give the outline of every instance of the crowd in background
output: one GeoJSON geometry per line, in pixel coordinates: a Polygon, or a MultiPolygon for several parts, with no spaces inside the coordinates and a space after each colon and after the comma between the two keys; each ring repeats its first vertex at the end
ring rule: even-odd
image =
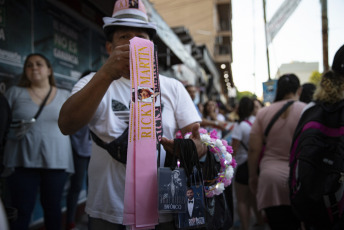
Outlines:
{"type": "MultiPolygon", "coordinates": [[[[251,129],[259,110],[264,107],[263,103],[255,97],[249,97],[245,96],[231,106],[224,105],[220,100],[208,100],[204,103],[198,103],[194,105],[202,118],[201,126],[209,131],[216,130],[219,138],[227,140],[233,147],[233,154],[237,163],[237,167],[234,185],[234,193],[230,193],[230,199],[231,205],[237,209],[232,211],[237,213],[238,220],[235,224],[239,224],[243,230],[250,229],[250,224],[252,220],[252,212],[256,227],[264,226],[267,219],[264,213],[257,206],[256,197],[249,188],[248,149],[251,129]]],[[[67,210],[66,229],[73,229],[75,226],[75,216],[77,203],[82,184],[85,178],[88,163],[90,155],[91,143],[88,128],[84,127],[74,135],[71,135],[71,143],[68,138],[68,144],[62,144],[59,146],[71,146],[72,154],[68,151],[64,151],[65,154],[73,156],[75,171],[70,178],[70,189],[67,198],[67,210]]],[[[30,187],[20,181],[24,180],[31,184],[33,183],[27,178],[28,172],[25,171],[23,180],[18,174],[17,178],[7,181],[18,182],[23,187],[18,191],[23,191],[26,195],[16,194],[14,185],[7,188],[11,188],[13,192],[5,191],[19,198],[31,199],[30,203],[19,199],[16,205],[12,200],[11,205],[18,210],[17,219],[24,218],[20,216],[25,215],[25,221],[19,221],[28,228],[38,187],[45,188],[43,182],[36,182],[36,188],[30,193],[26,190],[30,187]],[[24,207],[21,203],[30,204],[26,211],[21,211],[24,207]],[[32,193],[31,197],[27,195],[32,193]]],[[[310,102],[315,89],[315,85],[310,83],[303,85],[303,91],[299,90],[300,86],[297,77],[293,75],[289,75],[280,77],[279,93],[283,89],[288,91],[282,92],[281,100],[286,100],[285,95],[290,95],[286,98],[297,100],[300,94],[300,100],[306,103],[310,102]],[[293,87],[289,87],[288,82],[296,81],[293,87]]],[[[51,221],[54,228],[61,229],[61,222],[55,220],[61,217],[61,199],[62,191],[67,179],[67,174],[64,175],[58,190],[54,188],[54,192],[58,191],[59,195],[48,195],[47,198],[56,198],[55,205],[55,212],[60,213],[59,215],[55,214],[51,221]]],[[[31,57],[39,59],[40,65],[44,65],[47,69],[51,68],[50,63],[45,58],[38,54],[33,54],[28,57],[28,64],[31,57]]],[[[186,85],[185,87],[192,99],[195,100],[198,89],[192,85],[186,85]]],[[[41,97],[33,92],[28,94],[24,92],[26,95],[32,97],[38,106],[44,96],[44,92],[41,97]]],[[[62,169],[46,169],[37,172],[37,179],[41,181],[40,177],[45,176],[46,171],[58,172],[62,169]]],[[[40,192],[42,197],[41,201],[45,212],[49,212],[54,207],[45,208],[44,194],[44,190],[40,192]]],[[[3,131],[7,129],[9,123],[4,114],[1,121],[6,121],[2,127],[4,127],[3,131]]],[[[52,75],[49,70],[43,78],[46,82],[52,75]]],[[[284,211],[276,216],[287,216],[286,220],[290,223],[290,218],[284,211]]],[[[24,146],[29,146],[35,143],[36,138],[27,142],[24,146]]],[[[49,226],[49,214],[45,214],[45,221],[47,226],[49,226]]],[[[44,161],[50,160],[46,159],[41,161],[43,169],[45,164],[52,165],[44,161]]],[[[7,96],[13,107],[15,100],[7,96]]],[[[5,138],[2,138],[3,142],[1,147],[4,152],[5,138]]],[[[54,186],[57,186],[56,180],[47,179],[47,182],[54,181],[54,186]]],[[[45,135],[40,132],[36,133],[33,132],[32,135],[45,135]]],[[[67,156],[62,159],[69,159],[70,165],[73,161],[67,156]]],[[[17,170],[10,178],[16,175],[21,171],[17,170]]],[[[12,143],[11,148],[19,145],[16,143],[12,143]]],[[[42,151],[46,151],[47,148],[41,145],[42,151]]],[[[46,88],[50,88],[50,84],[46,83],[46,88]]],[[[9,111],[7,119],[10,119],[11,115],[9,111]]],[[[2,194],[3,198],[10,194],[2,194]]],[[[37,83],[44,80],[36,79],[37,83]]],[[[19,162],[24,162],[26,161],[15,159],[19,162]]],[[[3,103],[8,110],[7,103],[3,103]]],[[[24,166],[19,170],[26,170],[24,166]]],[[[23,225],[17,229],[24,229],[23,225]]],[[[32,170],[29,165],[27,170],[32,170]]],[[[274,209],[271,213],[277,213],[274,209]]],[[[13,225],[12,230],[17,228],[13,225]]],[[[5,163],[8,169],[9,164],[5,163]]],[[[26,78],[25,73],[22,78],[26,78]]],[[[10,90],[6,95],[10,95],[10,90]]],[[[288,123],[287,127],[292,127],[288,123]]],[[[278,146],[282,143],[278,141],[278,146]]],[[[278,223],[283,223],[279,219],[278,223]]],[[[22,92],[16,94],[22,95],[22,92]]],[[[271,217],[273,220],[277,217],[271,217]]],[[[263,136],[260,132],[259,136],[263,136]]]]}
{"type": "MultiPolygon", "coordinates": [[[[110,86],[124,102],[116,105],[125,111],[129,121],[129,113],[124,104],[129,101],[131,95],[129,85],[128,52],[121,52],[131,37],[139,35],[147,39],[155,29],[147,24],[148,32],[129,23],[129,28],[111,29],[113,21],[108,21],[109,40],[106,45],[112,55],[107,63],[96,73],[91,74],[77,82],[72,94],[67,90],[58,88],[55,83],[52,66],[44,55],[35,53],[27,56],[18,84],[9,88],[0,98],[0,170],[1,176],[0,229],[8,229],[3,218],[3,204],[7,208],[7,217],[12,230],[28,230],[32,214],[38,196],[43,209],[45,226],[47,230],[75,229],[75,216],[78,199],[90,160],[92,144],[89,131],[89,123],[102,134],[111,134],[112,130],[107,129],[113,115],[114,102],[104,96],[110,86]],[[65,187],[68,183],[66,222],[62,223],[62,198],[65,187]],[[16,123],[21,129],[12,135],[10,124],[16,123]],[[92,100],[93,87],[100,91],[93,94],[100,100],[92,100]],[[117,73],[110,76],[110,80],[104,77],[109,73],[117,73]],[[61,112],[65,105],[65,110],[61,120],[61,112]],[[92,111],[91,115],[82,111],[92,111]],[[86,116],[90,118],[78,122],[86,116]],[[115,79],[117,84],[110,85],[115,79]]],[[[302,223],[295,214],[289,199],[289,156],[293,135],[303,111],[314,105],[313,99],[331,104],[344,101],[344,48],[342,48],[334,63],[335,68],[324,74],[319,85],[306,84],[302,85],[295,74],[284,74],[278,78],[275,100],[267,107],[255,97],[242,97],[231,105],[225,105],[219,100],[208,100],[195,103],[198,90],[196,86],[186,85],[185,90],[180,82],[166,77],[161,78],[162,96],[170,119],[163,119],[163,124],[170,135],[170,140],[180,126],[187,127],[184,133],[192,129],[192,133],[198,133],[198,141],[204,154],[207,150],[200,140],[197,123],[210,132],[215,129],[219,138],[227,141],[233,148],[233,155],[237,163],[233,182],[226,191],[227,202],[232,212],[232,218],[236,212],[242,230],[257,229],[285,230],[318,229],[310,223],[302,223]],[[191,99],[184,99],[188,92],[195,106],[190,113],[191,99]],[[175,122],[170,128],[168,122],[175,122]]],[[[121,196],[124,190],[125,166],[118,162],[109,161],[106,151],[98,146],[98,151],[91,166],[93,184],[101,183],[102,190],[97,185],[88,190],[93,198],[88,211],[93,214],[92,221],[93,230],[102,225],[116,226],[123,230],[123,206],[117,214],[118,219],[108,213],[113,211],[112,207],[104,205],[111,201],[103,194],[121,196]],[[119,176],[123,183],[112,179],[119,176]],[[107,169],[100,173],[98,169],[107,169]]],[[[123,197],[118,197],[118,201],[112,202],[114,206],[123,205],[123,197]]],[[[166,223],[173,229],[173,223],[164,222],[159,224],[161,230],[166,223]]],[[[120,122],[120,118],[116,118],[116,129],[120,122]]]]}
{"type": "MultiPolygon", "coordinates": [[[[91,142],[87,125],[70,138],[63,136],[57,128],[57,116],[60,106],[69,95],[67,91],[56,88],[52,72],[52,68],[48,60],[42,54],[33,54],[28,56],[19,85],[12,88],[6,92],[6,98],[2,95],[1,131],[2,171],[9,174],[6,185],[1,186],[6,189],[1,193],[6,205],[11,199],[11,207],[17,209],[17,221],[11,224],[11,229],[27,229],[38,192],[40,187],[40,199],[43,207],[45,225],[50,229],[61,229],[61,204],[61,199],[63,188],[70,174],[70,189],[67,198],[67,216],[66,229],[73,229],[75,225],[75,215],[78,197],[86,174],[90,154],[91,142]],[[12,116],[17,118],[28,119],[25,105],[30,101],[33,114],[48,94],[48,101],[45,109],[52,112],[37,120],[41,125],[38,130],[29,130],[30,134],[26,138],[19,140],[4,137],[9,128],[9,122],[12,116]],[[27,156],[22,154],[31,148],[39,149],[27,152],[27,156]],[[38,156],[31,156],[31,152],[40,152],[38,156]],[[34,72],[39,68],[43,69],[40,74],[34,72]],[[47,133],[43,131],[46,126],[50,127],[47,133]],[[14,167],[16,172],[6,172],[14,167]],[[48,93],[52,87],[53,97],[48,93]],[[57,154],[47,154],[53,151],[57,154]],[[50,159],[53,155],[56,159],[50,159]]],[[[271,229],[283,229],[286,225],[290,229],[300,229],[300,223],[293,214],[288,199],[288,191],[283,185],[283,181],[287,180],[289,148],[293,132],[303,109],[307,103],[312,102],[312,96],[316,88],[314,84],[308,83],[301,86],[297,76],[292,73],[279,77],[276,99],[270,106],[266,106],[255,97],[243,97],[230,107],[225,105],[221,101],[211,100],[194,105],[202,118],[201,126],[209,131],[217,130],[218,138],[227,140],[233,146],[233,154],[237,163],[234,185],[234,193],[230,193],[229,202],[235,203],[233,212],[237,213],[240,229],[244,230],[249,229],[253,218],[255,229],[264,229],[267,221],[271,229]],[[264,136],[263,129],[271,117],[282,104],[290,100],[297,101],[281,117],[272,134],[264,140],[267,148],[263,158],[259,155],[264,136]],[[266,188],[257,190],[257,185],[264,186],[265,181],[270,181],[266,188]],[[257,181],[259,174],[260,182],[257,181]],[[277,192],[272,195],[271,191],[277,192]]],[[[197,87],[190,85],[184,86],[194,101],[197,93],[197,87]]]]}

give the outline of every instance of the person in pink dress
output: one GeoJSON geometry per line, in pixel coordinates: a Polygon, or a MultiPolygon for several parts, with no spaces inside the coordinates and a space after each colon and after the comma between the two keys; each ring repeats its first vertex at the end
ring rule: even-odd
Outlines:
{"type": "Polygon", "coordinates": [[[256,194],[258,210],[264,210],[271,230],[295,230],[300,227],[300,223],[294,214],[290,205],[288,181],[289,171],[289,155],[293,134],[303,109],[306,105],[305,103],[298,101],[301,91],[300,82],[297,76],[293,74],[285,74],[279,78],[277,85],[277,90],[275,100],[271,105],[263,108],[258,111],[255,121],[250,132],[248,157],[249,175],[249,186],[252,192],[256,194]],[[291,100],[295,101],[277,120],[273,125],[267,137],[264,153],[260,161],[260,155],[263,145],[264,132],[269,123],[278,110],[282,108],[284,104],[291,100]]]}

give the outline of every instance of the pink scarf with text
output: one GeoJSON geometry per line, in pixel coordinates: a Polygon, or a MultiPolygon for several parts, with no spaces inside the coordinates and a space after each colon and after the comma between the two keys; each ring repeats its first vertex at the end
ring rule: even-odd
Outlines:
{"type": "Polygon", "coordinates": [[[157,203],[158,199],[157,184],[156,130],[155,111],[155,90],[154,67],[154,44],[148,40],[135,37],[130,40],[130,74],[132,93],[130,111],[128,142],[128,150],[126,170],[126,177],[124,201],[124,208],[123,225],[131,225],[131,229],[154,229],[154,226],[158,224],[158,210],[157,203]]]}

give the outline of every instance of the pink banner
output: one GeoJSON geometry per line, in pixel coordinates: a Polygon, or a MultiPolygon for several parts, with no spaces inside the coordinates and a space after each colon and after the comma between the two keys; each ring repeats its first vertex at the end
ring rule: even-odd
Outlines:
{"type": "Polygon", "coordinates": [[[132,90],[131,112],[129,124],[128,149],[125,191],[123,225],[131,225],[132,229],[154,229],[154,226],[158,224],[157,191],[157,170],[156,147],[155,107],[154,72],[154,44],[148,40],[134,37],[130,42],[130,66],[132,90]]]}

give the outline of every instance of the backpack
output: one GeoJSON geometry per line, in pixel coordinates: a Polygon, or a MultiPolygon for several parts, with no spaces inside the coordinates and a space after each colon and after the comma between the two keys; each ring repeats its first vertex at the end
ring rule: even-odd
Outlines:
{"type": "Polygon", "coordinates": [[[302,115],[296,128],[293,138],[290,155],[290,168],[289,179],[290,199],[293,209],[300,220],[323,229],[331,229],[338,221],[342,217],[344,206],[344,198],[343,194],[344,188],[344,107],[344,101],[333,104],[326,104],[319,102],[315,102],[315,105],[306,110],[302,115]]]}

